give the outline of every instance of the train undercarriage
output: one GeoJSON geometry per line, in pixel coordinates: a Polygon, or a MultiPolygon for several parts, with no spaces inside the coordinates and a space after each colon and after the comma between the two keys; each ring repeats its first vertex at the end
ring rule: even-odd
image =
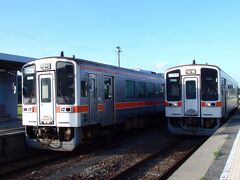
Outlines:
{"type": "Polygon", "coordinates": [[[79,127],[64,127],[34,126],[26,126],[26,137],[28,146],[33,148],[48,149],[63,151],[71,151],[78,147],[79,145],[84,144],[91,144],[97,139],[104,137],[105,138],[112,138],[117,132],[124,131],[129,131],[129,130],[142,128],[154,124],[159,124],[159,113],[158,115],[142,117],[129,118],[123,123],[116,124],[108,126],[102,126],[99,124],[89,126],[79,127]]]}
{"type": "Polygon", "coordinates": [[[168,118],[168,127],[171,133],[172,132],[174,134],[179,134],[198,135],[211,135],[215,130],[219,128],[222,123],[221,124],[221,119],[217,118],[205,118],[187,117],[176,117],[174,118],[168,118]]]}

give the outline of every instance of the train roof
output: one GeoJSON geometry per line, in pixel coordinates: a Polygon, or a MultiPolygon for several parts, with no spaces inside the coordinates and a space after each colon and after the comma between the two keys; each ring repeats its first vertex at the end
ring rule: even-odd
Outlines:
{"type": "Polygon", "coordinates": [[[191,63],[193,64],[188,64],[176,66],[172,67],[168,69],[167,69],[166,73],[167,72],[171,70],[183,67],[197,66],[208,67],[212,67],[216,68],[220,71],[225,74],[226,77],[227,75],[228,79],[229,79],[237,85],[238,85],[238,82],[235,80],[221,69],[221,68],[215,65],[203,64],[199,64],[191,63]]]}
{"type": "Polygon", "coordinates": [[[213,67],[218,69],[221,70],[221,68],[219,68],[219,67],[215,65],[203,64],[184,64],[186,65],[181,65],[172,67],[167,69],[167,71],[171,70],[172,69],[184,67],[191,66],[196,66],[209,67],[213,67]]]}
{"type": "Polygon", "coordinates": [[[127,71],[131,71],[137,73],[143,73],[147,75],[152,75],[163,78],[164,77],[164,73],[158,73],[150,71],[145,70],[133,69],[121,67],[116,66],[102,63],[97,62],[89,60],[84,59],[80,59],[72,57],[58,56],[49,56],[51,57],[47,57],[36,59],[39,60],[51,58],[55,58],[59,59],[62,58],[74,61],[78,63],[82,63],[81,62],[95,65],[96,66],[104,66],[110,68],[116,69],[120,70],[119,69],[127,71]]]}

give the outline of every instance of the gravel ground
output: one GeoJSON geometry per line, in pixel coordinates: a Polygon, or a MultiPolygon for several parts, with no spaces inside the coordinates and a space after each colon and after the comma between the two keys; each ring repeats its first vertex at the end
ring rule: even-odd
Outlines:
{"type": "Polygon", "coordinates": [[[176,146],[170,148],[152,161],[150,161],[137,169],[135,172],[130,175],[128,179],[157,179],[167,171],[174,165],[183,157],[187,154],[190,149],[196,146],[201,138],[197,137],[189,137],[180,143],[176,143],[176,146]]]}
{"type": "Polygon", "coordinates": [[[135,148],[125,152],[122,154],[110,156],[106,159],[98,163],[91,167],[84,169],[80,172],[64,178],[65,179],[85,179],[89,178],[100,179],[108,179],[114,176],[114,175],[128,167],[129,167],[138,162],[144,158],[148,156],[156,150],[160,146],[152,146],[146,145],[145,147],[141,146],[135,147],[135,148]]]}
{"type": "Polygon", "coordinates": [[[97,178],[99,173],[103,174],[105,173],[107,178],[112,175],[110,174],[116,172],[120,168],[125,166],[137,159],[141,158],[141,154],[145,156],[153,151],[158,147],[164,144],[171,139],[175,137],[169,134],[165,127],[146,129],[145,133],[140,133],[126,137],[119,142],[112,143],[100,148],[102,149],[93,150],[89,153],[76,155],[75,157],[64,159],[66,160],[60,160],[57,162],[44,165],[27,170],[19,174],[8,177],[5,179],[63,179],[61,178],[68,179],[74,177],[78,178],[78,176],[84,178],[97,178]],[[90,173],[94,172],[94,174],[90,173]]]}
{"type": "MultiPolygon", "coordinates": [[[[154,144],[146,144],[143,146],[139,146],[127,151],[123,154],[111,156],[104,160],[98,163],[93,166],[86,168],[79,172],[63,178],[68,180],[73,179],[109,179],[113,177],[123,171],[127,168],[130,167],[153,153],[161,147],[161,146],[154,144]]],[[[191,138],[186,138],[182,143],[176,143],[176,146],[172,147],[165,151],[160,156],[145,164],[141,167],[136,169],[133,174],[129,175],[127,179],[157,179],[173,166],[180,159],[187,154],[189,150],[199,144],[200,137],[193,137],[191,138]]],[[[171,139],[172,140],[175,142],[175,140],[171,139]]]]}

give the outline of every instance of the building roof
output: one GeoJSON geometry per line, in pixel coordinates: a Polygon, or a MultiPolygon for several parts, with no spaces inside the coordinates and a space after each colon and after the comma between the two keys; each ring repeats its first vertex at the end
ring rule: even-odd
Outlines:
{"type": "Polygon", "coordinates": [[[2,53],[0,53],[0,70],[12,71],[21,70],[21,69],[24,64],[33,60],[35,60],[35,58],[21,56],[8,54],[2,53]]]}

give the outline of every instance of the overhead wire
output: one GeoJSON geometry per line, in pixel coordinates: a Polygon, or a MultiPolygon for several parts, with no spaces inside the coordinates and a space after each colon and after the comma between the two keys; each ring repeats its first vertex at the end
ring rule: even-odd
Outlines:
{"type": "MultiPolygon", "coordinates": [[[[58,47],[60,45],[58,44],[63,44],[62,42],[55,41],[41,37],[38,36],[25,33],[1,27],[0,28],[0,32],[13,36],[22,38],[30,40],[39,42],[41,43],[50,45],[58,47]]],[[[79,46],[75,44],[70,44],[65,42],[64,45],[66,48],[66,46],[69,47],[76,49],[83,49],[93,51],[111,52],[113,52],[110,50],[101,48],[91,47],[79,45],[79,46]]]]}
{"type": "Polygon", "coordinates": [[[163,47],[170,46],[188,45],[204,42],[213,42],[225,40],[233,39],[237,37],[240,37],[240,33],[227,33],[229,34],[225,34],[209,37],[210,36],[203,37],[199,37],[192,39],[173,40],[170,40],[158,41],[150,43],[145,43],[143,44],[139,43],[135,46],[128,46],[125,48],[132,49],[149,48],[156,47],[154,48],[165,46],[163,47]]]}

